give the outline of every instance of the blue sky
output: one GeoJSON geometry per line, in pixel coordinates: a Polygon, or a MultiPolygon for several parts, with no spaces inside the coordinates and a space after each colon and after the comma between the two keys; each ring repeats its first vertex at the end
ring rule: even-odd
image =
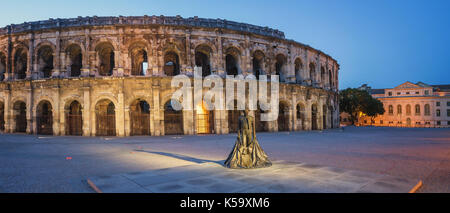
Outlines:
{"type": "Polygon", "coordinates": [[[409,0],[353,0],[281,1],[252,0],[240,1],[202,1],[198,0],[180,1],[141,1],[137,0],[119,1],[107,0],[41,1],[10,1],[2,2],[0,16],[0,27],[13,23],[18,24],[27,21],[45,20],[49,18],[65,18],[81,16],[159,15],[191,17],[196,16],[207,18],[219,18],[275,28],[285,32],[286,37],[309,45],[330,55],[337,60],[341,66],[339,79],[341,88],[354,87],[366,83],[375,88],[387,88],[396,86],[406,81],[416,82],[421,81],[431,84],[450,84],[450,1],[431,0],[427,1],[409,0]]]}

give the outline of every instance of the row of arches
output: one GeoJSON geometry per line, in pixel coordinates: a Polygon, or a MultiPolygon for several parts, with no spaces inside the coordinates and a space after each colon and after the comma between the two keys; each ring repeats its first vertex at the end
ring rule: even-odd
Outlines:
{"type": "MultiPolygon", "coordinates": [[[[112,136],[116,135],[116,107],[113,102],[107,99],[102,99],[95,104],[95,135],[100,136],[112,136]]],[[[150,106],[145,100],[137,99],[131,103],[129,110],[130,114],[130,135],[150,135],[150,106]]],[[[279,108],[279,115],[277,121],[278,131],[291,131],[289,129],[306,130],[306,112],[308,111],[302,103],[298,103],[295,109],[296,117],[298,121],[298,127],[291,128],[289,124],[293,121],[290,116],[291,112],[287,103],[280,101],[279,108]]],[[[65,135],[83,135],[83,114],[82,105],[77,101],[73,99],[65,108],[65,135]]],[[[51,102],[44,100],[39,102],[36,108],[36,133],[49,135],[53,134],[53,108],[51,102]]],[[[194,119],[197,134],[215,134],[215,115],[214,111],[208,111],[204,102],[195,108],[194,119]]],[[[173,109],[170,99],[164,105],[164,131],[166,135],[180,134],[184,134],[183,126],[183,111],[178,111],[173,109]]],[[[13,114],[14,132],[27,132],[27,107],[24,101],[16,101],[13,105],[13,114]]],[[[228,110],[228,129],[230,133],[237,132],[238,126],[238,121],[241,111],[237,109],[237,100],[234,101],[235,110],[228,110]]],[[[269,131],[268,122],[260,121],[262,111],[259,107],[255,112],[256,131],[260,132],[269,131]]],[[[310,112],[311,124],[311,129],[314,130],[320,129],[318,125],[318,109],[317,104],[312,104],[310,112]]],[[[5,118],[4,103],[0,101],[0,130],[5,130],[5,118]]],[[[333,120],[332,108],[327,109],[324,104],[323,109],[323,129],[327,128],[327,111],[331,112],[331,121],[333,120]]],[[[333,128],[332,121],[330,127],[333,128]]]]}
{"type": "MultiPolygon", "coordinates": [[[[116,55],[118,51],[112,43],[108,41],[104,41],[97,44],[94,49],[96,53],[94,59],[84,60],[85,52],[79,44],[72,43],[63,51],[65,56],[64,61],[60,62],[67,72],[67,76],[76,77],[80,76],[83,66],[97,67],[98,76],[109,76],[113,75],[115,69],[118,64],[116,55]]],[[[275,74],[279,75],[282,82],[287,81],[288,57],[282,53],[277,53],[273,59],[269,58],[262,50],[256,50],[251,53],[252,73],[258,77],[262,74],[270,74],[267,70],[273,70],[275,74]]],[[[326,70],[324,65],[320,66],[320,71],[316,71],[317,65],[315,62],[311,62],[306,66],[300,57],[294,59],[294,69],[296,82],[301,83],[306,80],[311,80],[311,82],[322,82],[324,86],[335,86],[334,74],[331,69],[326,70]]],[[[36,64],[36,68],[40,78],[47,78],[52,76],[52,72],[58,62],[55,56],[55,47],[51,44],[44,43],[38,46],[31,62],[36,64]]],[[[149,51],[146,44],[142,42],[138,42],[131,45],[128,51],[128,57],[130,61],[130,70],[129,74],[133,76],[142,76],[147,74],[147,70],[149,66],[149,51]]],[[[200,44],[195,47],[194,65],[202,67],[203,76],[211,75],[212,67],[213,49],[207,44],[200,44]]],[[[229,75],[242,74],[241,61],[242,52],[239,48],[232,46],[225,49],[223,58],[225,71],[229,75]]],[[[180,74],[181,65],[180,52],[177,48],[167,48],[163,53],[163,71],[166,76],[172,76],[180,74]]],[[[28,48],[18,45],[14,51],[13,62],[13,70],[16,79],[22,79],[26,78],[28,54],[28,48]]],[[[0,73],[5,73],[6,69],[6,58],[4,53],[0,52],[0,73]]]]}

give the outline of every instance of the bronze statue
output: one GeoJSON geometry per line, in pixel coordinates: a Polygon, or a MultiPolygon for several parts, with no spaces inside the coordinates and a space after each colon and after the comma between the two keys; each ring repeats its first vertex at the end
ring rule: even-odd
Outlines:
{"type": "Polygon", "coordinates": [[[256,137],[255,125],[255,121],[253,117],[249,115],[247,110],[242,112],[238,119],[239,120],[238,125],[237,139],[234,147],[224,164],[227,168],[259,168],[268,167],[272,165],[266,154],[262,149],[259,144],[256,137]]]}

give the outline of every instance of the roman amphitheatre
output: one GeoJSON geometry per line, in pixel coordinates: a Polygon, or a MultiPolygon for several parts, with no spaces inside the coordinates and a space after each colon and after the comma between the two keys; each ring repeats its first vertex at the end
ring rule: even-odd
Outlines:
{"type": "Polygon", "coordinates": [[[160,135],[183,134],[225,134],[237,131],[238,110],[206,110],[204,103],[191,110],[175,111],[169,102],[175,89],[170,86],[174,75],[184,74],[192,78],[194,67],[201,67],[204,75],[217,74],[225,80],[225,75],[280,75],[279,108],[278,120],[266,122],[260,120],[261,109],[251,112],[255,117],[257,130],[270,132],[319,130],[338,127],[339,122],[338,95],[338,62],[326,53],[296,41],[286,39],[284,33],[275,29],[220,19],[189,18],[160,16],[106,17],[93,16],[29,22],[9,25],[0,29],[0,131],[7,133],[18,133],[60,135],[104,136],[160,135]]]}

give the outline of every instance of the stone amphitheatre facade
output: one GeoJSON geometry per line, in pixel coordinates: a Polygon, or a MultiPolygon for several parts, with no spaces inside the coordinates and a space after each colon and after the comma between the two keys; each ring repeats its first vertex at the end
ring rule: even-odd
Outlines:
{"type": "Polygon", "coordinates": [[[120,136],[139,135],[196,134],[208,133],[223,134],[236,131],[238,111],[234,110],[204,110],[203,106],[190,110],[174,111],[170,104],[171,95],[177,89],[170,86],[172,75],[183,74],[192,77],[195,66],[202,67],[204,76],[211,73],[221,76],[243,74],[276,74],[280,76],[279,113],[278,120],[265,122],[259,120],[260,110],[251,113],[255,115],[257,131],[297,131],[338,127],[339,113],[337,95],[339,66],[336,60],[321,51],[295,41],[285,39],[284,33],[273,29],[219,19],[212,19],[153,16],[129,17],[99,17],[93,16],[68,19],[53,19],[7,26],[0,29],[0,131],[9,133],[20,132],[32,134],[73,135],[93,136],[114,135],[120,136]]]}

